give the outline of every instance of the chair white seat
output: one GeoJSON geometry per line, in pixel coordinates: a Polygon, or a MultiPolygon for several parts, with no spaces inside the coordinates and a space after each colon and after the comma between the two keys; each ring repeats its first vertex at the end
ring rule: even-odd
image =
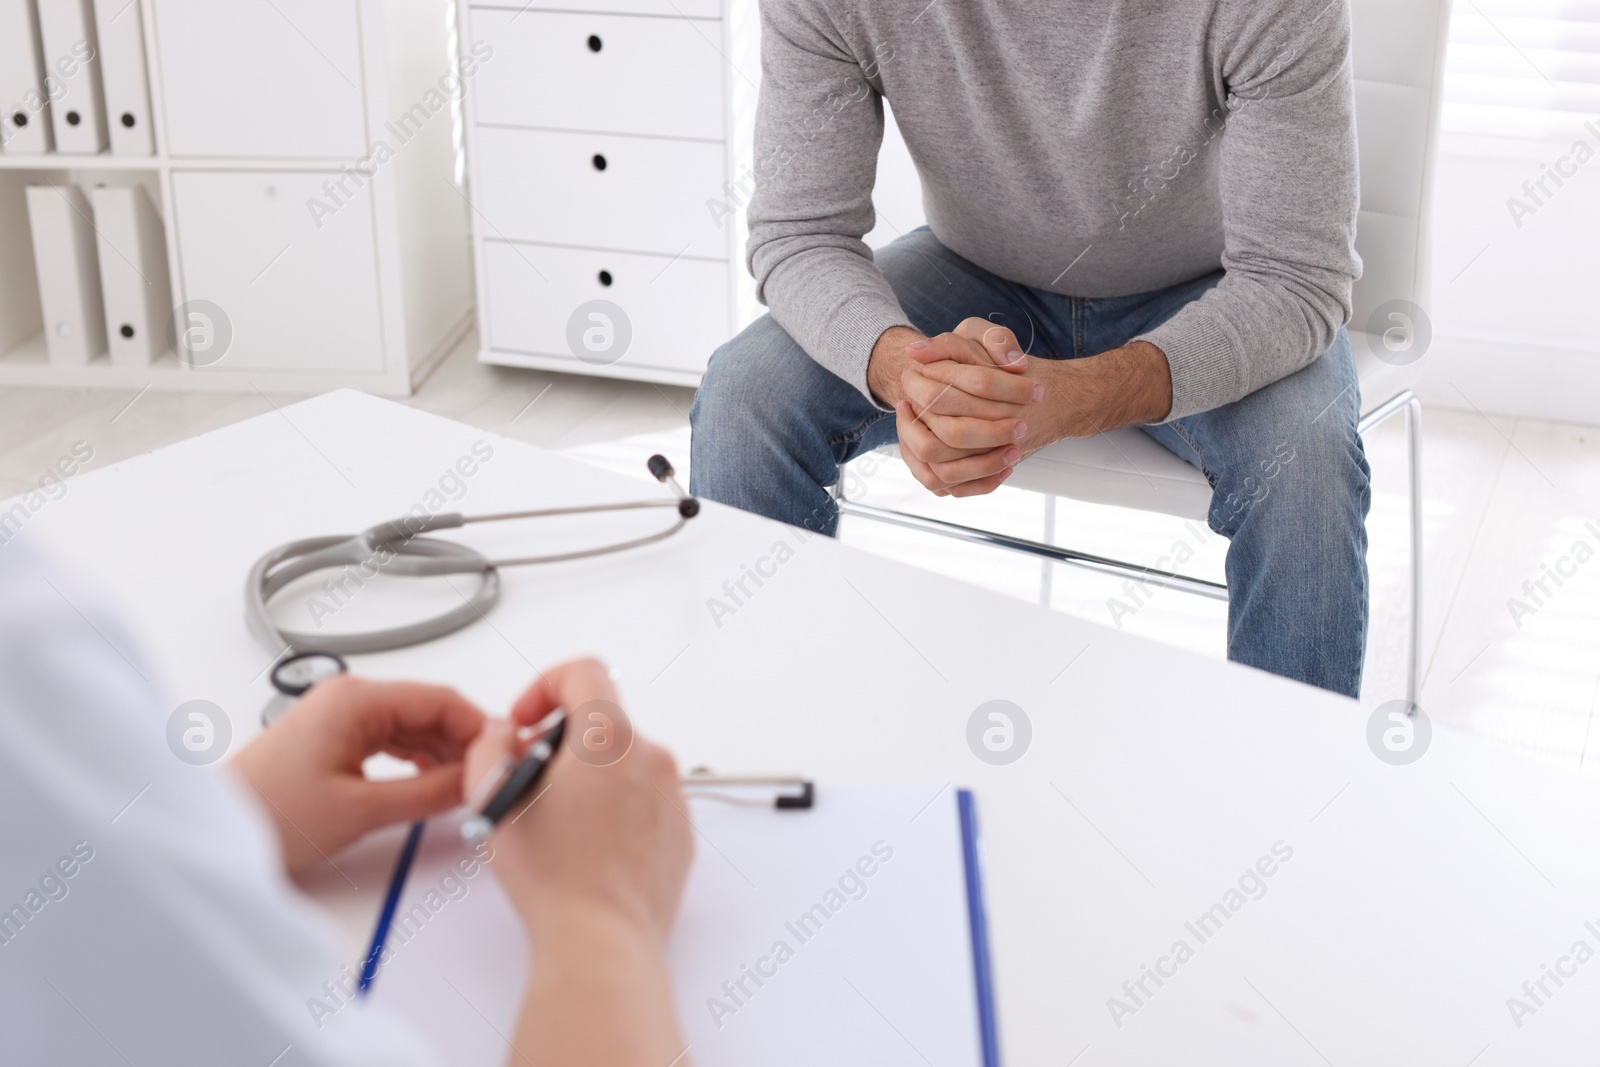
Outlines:
{"type": "Polygon", "coordinates": [[[1203,473],[1136,428],[1127,428],[1086,438],[1061,440],[1038,451],[1016,467],[1006,486],[1088,502],[1167,514],[1185,518],[1205,519],[1213,492],[1203,473]]]}

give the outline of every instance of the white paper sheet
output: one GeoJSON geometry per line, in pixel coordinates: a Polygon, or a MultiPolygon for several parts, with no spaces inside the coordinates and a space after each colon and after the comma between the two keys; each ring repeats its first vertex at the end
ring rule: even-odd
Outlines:
{"type": "MultiPolygon", "coordinates": [[[[919,1067],[978,1067],[981,1061],[965,878],[955,790],[933,787],[818,789],[816,806],[807,812],[741,807],[706,799],[691,800],[697,851],[682,911],[668,948],[681,1021],[696,1067],[815,1067],[816,1063],[919,1067]]],[[[399,909],[393,956],[378,974],[372,997],[402,1010],[455,1065],[485,1067],[518,1060],[509,1044],[527,972],[528,946],[508,903],[490,872],[464,879],[450,864],[467,856],[451,821],[432,824],[399,909]]],[[[517,1050],[537,1064],[538,1048],[517,1050]]]]}

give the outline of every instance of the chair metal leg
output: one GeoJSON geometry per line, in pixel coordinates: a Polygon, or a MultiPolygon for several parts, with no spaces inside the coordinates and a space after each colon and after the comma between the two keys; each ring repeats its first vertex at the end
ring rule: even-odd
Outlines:
{"type": "Polygon", "coordinates": [[[1423,499],[1421,474],[1422,436],[1422,405],[1418,398],[1412,394],[1407,405],[1407,419],[1409,466],[1409,498],[1411,553],[1411,629],[1407,681],[1407,700],[1415,707],[1419,699],[1423,633],[1422,620],[1423,598],[1423,499]]]}
{"type": "Polygon", "coordinates": [[[838,503],[842,514],[860,516],[893,525],[977,544],[1010,550],[1111,575],[1130,578],[1142,584],[1178,590],[1223,601],[1228,599],[1227,587],[1223,584],[1117,560],[1001,533],[840,499],[838,503]]]}
{"type": "Polygon", "coordinates": [[[1421,439],[1422,403],[1411,390],[1405,390],[1363,417],[1357,428],[1363,436],[1393,415],[1404,411],[1406,421],[1409,492],[1408,509],[1410,548],[1410,629],[1407,654],[1406,699],[1413,707],[1417,706],[1420,687],[1423,632],[1422,623],[1423,588],[1423,501],[1421,477],[1421,439]]]}
{"type": "MultiPolygon", "coordinates": [[[[1045,494],[1045,505],[1043,529],[1043,542],[1052,546],[1055,542],[1056,526],[1057,496],[1053,494],[1045,494]]],[[[1048,559],[1041,559],[1040,605],[1049,608],[1052,604],[1054,563],[1048,559]]]]}

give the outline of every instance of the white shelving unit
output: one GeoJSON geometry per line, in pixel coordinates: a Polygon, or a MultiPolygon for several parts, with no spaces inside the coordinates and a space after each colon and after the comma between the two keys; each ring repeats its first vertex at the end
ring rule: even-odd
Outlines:
{"type": "Polygon", "coordinates": [[[469,88],[467,113],[481,360],[498,364],[697,386],[711,352],[757,313],[752,284],[742,262],[750,165],[748,156],[759,67],[754,0],[537,0],[459,0],[463,51],[475,46],[492,53],[469,88]]]}
{"type": "Polygon", "coordinates": [[[471,251],[462,157],[455,10],[450,0],[285,0],[242,6],[203,0],[142,0],[132,11],[142,20],[156,148],[153,156],[0,155],[0,384],[316,392],[345,386],[401,396],[472,327],[471,251]],[[143,184],[163,218],[174,303],[208,302],[223,309],[232,343],[219,360],[199,367],[170,352],[147,367],[114,367],[105,355],[83,367],[51,365],[45,352],[24,189],[31,184],[143,184]]]}

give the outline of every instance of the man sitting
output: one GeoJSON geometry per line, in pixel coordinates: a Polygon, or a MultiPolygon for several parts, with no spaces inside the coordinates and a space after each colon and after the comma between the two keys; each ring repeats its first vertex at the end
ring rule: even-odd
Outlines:
{"type": "Polygon", "coordinates": [[[992,493],[1024,456],[1054,441],[1134,425],[1204,472],[1214,491],[1208,524],[1228,538],[1229,658],[1353,696],[1360,690],[1368,607],[1365,518],[1370,504],[1369,474],[1357,428],[1359,391],[1345,325],[1360,264],[1353,246],[1358,195],[1348,4],[1342,0],[1287,0],[1279,5],[1190,0],[1140,5],[811,0],[766,0],[748,262],[770,312],[715,352],[693,408],[693,493],[832,535],[839,515],[828,491],[844,462],[895,441],[916,479],[941,497],[992,493]],[[890,102],[920,176],[928,224],[874,253],[865,246],[885,99],[890,102]]]}

